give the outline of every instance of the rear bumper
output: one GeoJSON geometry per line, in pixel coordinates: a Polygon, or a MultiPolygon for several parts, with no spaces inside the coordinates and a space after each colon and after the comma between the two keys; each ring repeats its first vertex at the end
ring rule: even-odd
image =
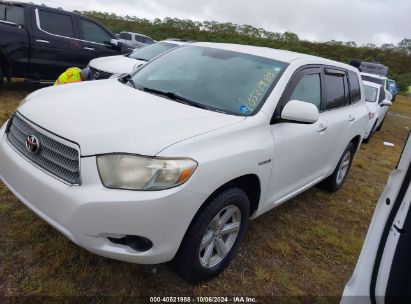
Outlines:
{"type": "Polygon", "coordinates": [[[184,185],[172,189],[161,191],[133,191],[108,189],[102,186],[98,174],[95,157],[81,158],[82,186],[70,186],[61,182],[37,168],[15,151],[7,139],[2,128],[0,132],[0,178],[11,191],[30,209],[76,244],[94,253],[111,258],[131,262],[145,264],[154,264],[168,261],[173,258],[192,219],[206,198],[204,195],[185,190],[184,185]],[[153,247],[147,251],[139,252],[125,245],[115,244],[109,241],[108,237],[122,238],[126,235],[135,235],[147,238],[153,243],[153,247]]]}

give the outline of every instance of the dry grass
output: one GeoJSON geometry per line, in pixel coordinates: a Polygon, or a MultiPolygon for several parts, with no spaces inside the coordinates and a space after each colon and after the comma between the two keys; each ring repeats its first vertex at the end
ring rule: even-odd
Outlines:
{"type": "MultiPolygon", "coordinates": [[[[210,282],[194,286],[185,283],[164,265],[152,266],[135,265],[102,258],[86,251],[72,243],[36,216],[21,203],[0,182],[0,295],[97,296],[100,300],[110,296],[206,295],[291,296],[339,296],[352,273],[377,201],[385,185],[390,171],[394,168],[411,125],[411,98],[398,97],[385,121],[382,131],[376,133],[368,145],[363,145],[356,158],[346,185],[336,194],[325,193],[315,188],[309,190],[281,206],[253,221],[237,256],[229,267],[221,276],[210,282]],[[394,147],[383,146],[383,140],[395,143],[394,147]]],[[[17,84],[0,91],[0,124],[8,117],[31,88],[17,84]]],[[[313,302],[324,303],[324,298],[315,298],[313,302]]]]}

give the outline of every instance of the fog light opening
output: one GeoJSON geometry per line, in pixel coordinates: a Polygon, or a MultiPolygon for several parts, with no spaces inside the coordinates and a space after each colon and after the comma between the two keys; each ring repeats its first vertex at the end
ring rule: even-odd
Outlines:
{"type": "Polygon", "coordinates": [[[140,236],[128,235],[122,238],[118,238],[108,237],[109,240],[113,243],[127,246],[137,251],[142,252],[146,251],[152,248],[153,244],[149,239],[140,236]]]}

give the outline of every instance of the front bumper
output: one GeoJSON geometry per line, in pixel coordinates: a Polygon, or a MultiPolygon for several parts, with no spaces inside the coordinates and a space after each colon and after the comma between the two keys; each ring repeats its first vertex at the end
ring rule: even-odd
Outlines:
{"type": "Polygon", "coordinates": [[[0,178],[5,184],[22,202],[39,216],[75,243],[89,251],[103,256],[124,261],[145,264],[154,264],[169,261],[174,257],[194,215],[206,199],[204,195],[195,193],[187,190],[184,185],[171,189],[160,191],[133,191],[108,189],[102,186],[98,173],[95,157],[81,157],[82,186],[69,186],[38,169],[14,150],[6,137],[3,127],[0,131],[0,178]],[[110,242],[109,237],[120,238],[126,235],[135,235],[147,238],[153,243],[153,247],[147,251],[139,252],[127,246],[110,242]]]}

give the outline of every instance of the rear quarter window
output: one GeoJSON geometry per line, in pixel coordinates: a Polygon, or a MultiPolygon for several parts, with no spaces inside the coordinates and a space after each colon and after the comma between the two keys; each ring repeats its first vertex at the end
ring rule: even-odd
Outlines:
{"type": "Polygon", "coordinates": [[[349,86],[350,98],[350,102],[353,103],[354,103],[360,100],[361,99],[361,95],[360,84],[357,74],[353,72],[349,71],[348,74],[349,86]]]}

